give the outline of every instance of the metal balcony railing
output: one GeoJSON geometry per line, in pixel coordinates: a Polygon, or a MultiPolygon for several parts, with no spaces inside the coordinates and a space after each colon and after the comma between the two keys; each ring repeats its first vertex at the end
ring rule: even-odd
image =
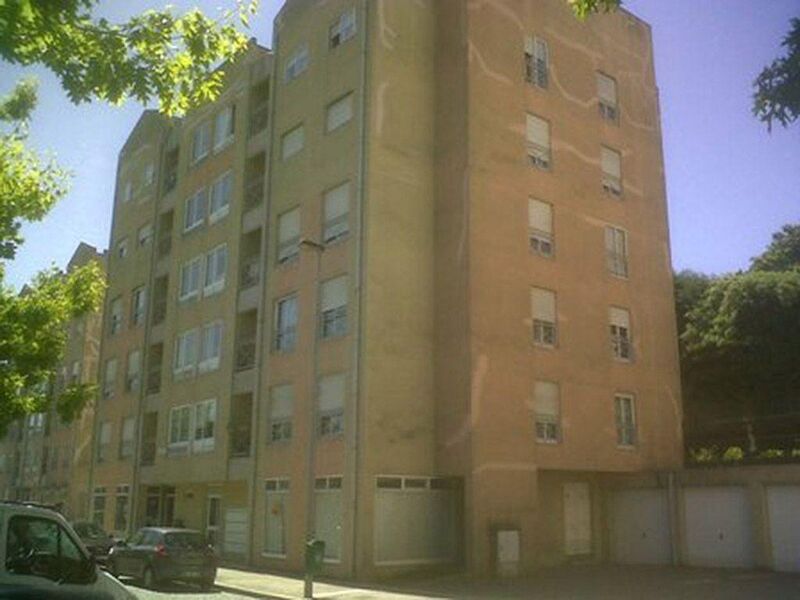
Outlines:
{"type": "Polygon", "coordinates": [[[151,368],[147,375],[147,379],[146,394],[155,394],[160,391],[162,370],[160,366],[157,368],[151,368]]]}
{"type": "Polygon", "coordinates": [[[154,465],[156,454],[156,439],[144,439],[142,442],[141,454],[140,459],[142,465],[154,465]]]}
{"type": "Polygon", "coordinates": [[[244,260],[242,264],[240,278],[240,289],[245,290],[258,284],[260,280],[260,267],[259,256],[255,255],[244,260]]]}
{"type": "Polygon", "coordinates": [[[246,370],[255,367],[256,347],[256,343],[255,338],[248,338],[239,342],[236,349],[235,364],[236,371],[246,370]]]}
{"type": "Polygon", "coordinates": [[[262,174],[251,177],[246,184],[245,189],[245,196],[244,200],[245,208],[249,209],[258,205],[263,201],[264,179],[264,175],[262,174]]]}
{"type": "Polygon", "coordinates": [[[251,138],[266,128],[268,121],[268,102],[264,101],[253,107],[250,115],[249,134],[251,138]]]}
{"type": "Polygon", "coordinates": [[[231,423],[229,432],[230,436],[230,453],[231,457],[242,457],[250,455],[251,441],[251,424],[249,420],[250,414],[246,415],[248,420],[231,423]]]}
{"type": "Polygon", "coordinates": [[[155,300],[154,302],[152,316],[152,324],[157,325],[163,322],[165,318],[167,309],[167,302],[166,297],[162,297],[155,300]]]}

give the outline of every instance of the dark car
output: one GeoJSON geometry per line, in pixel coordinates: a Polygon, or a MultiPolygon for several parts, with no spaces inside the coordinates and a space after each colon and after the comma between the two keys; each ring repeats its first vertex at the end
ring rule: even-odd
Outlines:
{"type": "Polygon", "coordinates": [[[116,576],[129,576],[141,579],[145,587],[153,588],[164,581],[179,581],[198,584],[205,590],[212,587],[216,577],[217,563],[214,551],[199,531],[178,528],[148,527],[140,530],[125,542],[120,542],[111,549],[108,561],[108,570],[116,576]]]}
{"type": "Polygon", "coordinates": [[[106,560],[110,550],[115,543],[113,537],[107,533],[95,523],[86,521],[77,521],[72,523],[73,528],[83,543],[97,562],[103,564],[106,560]]]}

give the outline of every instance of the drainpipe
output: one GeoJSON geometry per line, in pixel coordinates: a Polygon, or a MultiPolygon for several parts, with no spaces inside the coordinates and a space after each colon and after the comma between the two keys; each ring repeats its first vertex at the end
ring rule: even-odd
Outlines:
{"type": "Polygon", "coordinates": [[[362,389],[361,372],[361,360],[364,343],[363,283],[364,279],[365,234],[364,219],[366,187],[368,120],[369,113],[367,109],[368,95],[368,57],[370,0],[362,0],[363,30],[361,49],[361,72],[360,76],[361,96],[361,110],[359,142],[358,190],[356,196],[355,224],[356,236],[355,260],[356,316],[358,325],[355,329],[352,372],[354,384],[352,422],[348,429],[350,433],[349,445],[352,465],[350,476],[347,478],[350,498],[350,575],[354,580],[358,575],[358,509],[360,462],[360,409],[362,389]]]}

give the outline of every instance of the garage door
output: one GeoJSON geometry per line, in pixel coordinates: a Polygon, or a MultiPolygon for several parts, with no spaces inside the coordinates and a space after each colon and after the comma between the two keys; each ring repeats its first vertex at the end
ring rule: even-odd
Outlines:
{"type": "Polygon", "coordinates": [[[686,487],[684,491],[685,523],[685,537],[687,549],[686,561],[689,565],[719,567],[751,567],[755,566],[751,510],[746,488],[741,487],[686,487]]]}
{"type": "Polygon", "coordinates": [[[623,564],[671,564],[672,556],[670,537],[670,527],[668,503],[666,490],[660,489],[615,490],[611,496],[612,555],[615,562],[623,564]]]}
{"type": "Polygon", "coordinates": [[[767,486],[767,499],[774,570],[800,572],[800,486],[794,485],[787,485],[783,486],[767,486]]]}
{"type": "Polygon", "coordinates": [[[230,555],[242,556],[246,555],[247,549],[248,523],[248,509],[230,508],[225,511],[223,539],[223,554],[230,555]]]}

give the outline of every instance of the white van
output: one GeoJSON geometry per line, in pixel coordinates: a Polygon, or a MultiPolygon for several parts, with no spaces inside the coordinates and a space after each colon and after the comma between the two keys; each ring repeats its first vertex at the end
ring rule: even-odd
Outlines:
{"type": "Polygon", "coordinates": [[[127,600],[135,598],[117,579],[99,568],[72,528],[62,515],[52,510],[32,504],[0,500],[0,597],[73,598],[127,600]]]}

